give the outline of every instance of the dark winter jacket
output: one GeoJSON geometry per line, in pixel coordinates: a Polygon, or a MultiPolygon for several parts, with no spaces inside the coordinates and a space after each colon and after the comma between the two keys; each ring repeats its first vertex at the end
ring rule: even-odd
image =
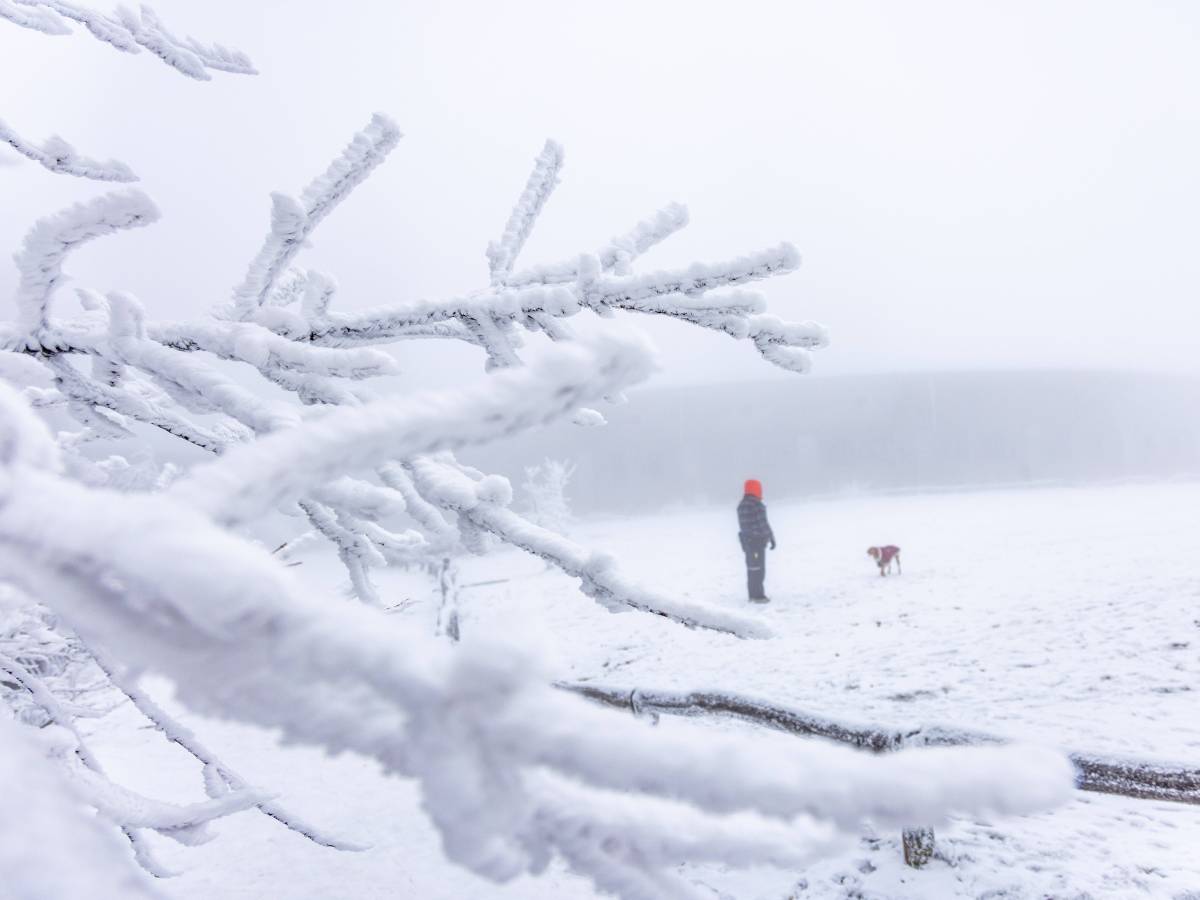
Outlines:
{"type": "Polygon", "coordinates": [[[761,547],[768,543],[775,544],[775,539],[772,530],[767,518],[765,504],[758,498],[747,493],[740,502],[737,508],[739,528],[739,539],[744,547],[761,547]]]}

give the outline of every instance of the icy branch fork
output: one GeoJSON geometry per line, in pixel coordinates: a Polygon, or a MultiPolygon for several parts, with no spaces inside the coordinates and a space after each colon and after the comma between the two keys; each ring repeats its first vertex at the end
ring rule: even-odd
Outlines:
{"type": "Polygon", "coordinates": [[[444,329],[438,336],[454,337],[480,345],[487,352],[489,368],[519,365],[517,328],[544,332],[554,340],[570,337],[562,320],[587,309],[603,317],[619,310],[666,316],[753,342],[765,359],[784,368],[804,373],[811,366],[807,351],[827,345],[827,331],[814,323],[788,323],[765,313],[766,304],[761,294],[740,290],[724,294],[711,292],[793,272],[801,262],[797,250],[788,243],[716,264],[696,263],[684,269],[631,275],[632,262],[688,223],[687,209],[674,203],[592,253],[572,261],[543,266],[513,274],[512,267],[558,182],[565,155],[558,143],[547,141],[499,239],[487,247],[491,285],[475,293],[445,300],[409,302],[348,315],[328,313],[309,317],[307,339],[321,345],[346,346],[430,335],[430,329],[444,329]]]}

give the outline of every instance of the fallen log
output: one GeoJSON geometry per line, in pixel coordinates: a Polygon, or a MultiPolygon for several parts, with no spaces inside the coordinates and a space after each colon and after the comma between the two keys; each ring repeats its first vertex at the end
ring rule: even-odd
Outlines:
{"type": "MultiPolygon", "coordinates": [[[[1006,743],[1006,739],[994,735],[934,725],[908,728],[891,728],[839,721],[735,693],[697,691],[682,693],[655,690],[619,688],[583,683],[559,683],[559,687],[612,707],[629,709],[636,714],[666,714],[686,716],[720,716],[734,718],[796,735],[819,737],[878,753],[920,746],[951,746],[1006,743]]],[[[1067,752],[1076,770],[1076,786],[1079,790],[1130,797],[1200,805],[1200,767],[1079,752],[1067,752]]]]}

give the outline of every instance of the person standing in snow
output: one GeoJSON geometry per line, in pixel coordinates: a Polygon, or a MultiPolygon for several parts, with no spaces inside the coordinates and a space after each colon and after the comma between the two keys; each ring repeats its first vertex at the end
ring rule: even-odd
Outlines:
{"type": "Polygon", "coordinates": [[[765,569],[765,552],[768,546],[773,550],[776,546],[775,538],[767,517],[765,505],[762,500],[762,485],[758,480],[750,479],[745,482],[744,495],[737,508],[740,542],[746,558],[749,598],[752,602],[769,603],[764,591],[765,569]]]}

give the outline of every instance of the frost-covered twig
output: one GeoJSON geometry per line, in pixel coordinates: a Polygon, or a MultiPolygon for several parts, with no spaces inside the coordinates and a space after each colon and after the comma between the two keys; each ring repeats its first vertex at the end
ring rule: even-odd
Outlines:
{"type": "Polygon", "coordinates": [[[184,806],[162,802],[135,793],[109,780],[100,762],[88,747],[75,725],[72,716],[54,694],[34,675],[18,662],[0,654],[0,670],[7,672],[23,686],[50,717],[50,721],[64,732],[65,737],[54,750],[59,757],[74,756],[80,765],[67,767],[75,792],[106,819],[119,826],[133,846],[135,856],[144,869],[160,878],[170,874],[155,858],[137,831],[142,828],[149,828],[186,843],[198,843],[205,839],[204,826],[210,821],[257,805],[262,799],[257,793],[245,788],[206,802],[184,806]]]}
{"type": "Polygon", "coordinates": [[[330,313],[310,320],[307,341],[340,347],[397,340],[416,329],[455,323],[486,350],[492,367],[515,364],[513,340],[508,330],[516,326],[538,329],[559,340],[570,336],[560,330],[560,320],[586,309],[604,317],[618,310],[667,316],[725,333],[737,339],[751,339],[767,360],[788,369],[803,371],[807,369],[807,351],[827,345],[828,333],[815,323],[788,323],[764,313],[765,302],[761,295],[745,293],[714,295],[707,292],[793,272],[800,258],[792,245],[784,245],[723,263],[704,265],[640,276],[605,276],[601,257],[582,256],[574,271],[575,282],[561,283],[551,275],[545,284],[499,285],[477,293],[445,300],[412,302],[347,314],[330,313]]]}
{"type": "Polygon", "coordinates": [[[471,323],[483,319],[516,323],[536,314],[544,314],[554,317],[575,315],[582,308],[569,287],[541,285],[517,289],[500,288],[438,301],[421,301],[371,309],[349,314],[330,314],[313,320],[308,338],[313,343],[332,346],[352,346],[357,344],[387,342],[408,337],[416,329],[427,329],[434,326],[452,326],[459,338],[464,332],[471,343],[480,343],[480,337],[471,323]]]}
{"type": "Polygon", "coordinates": [[[457,531],[437,508],[420,495],[412,481],[411,476],[400,463],[394,461],[383,464],[378,470],[379,478],[388,486],[400,494],[406,505],[406,512],[416,521],[430,545],[433,552],[444,552],[457,542],[457,531]]]}
{"type": "Polygon", "coordinates": [[[408,458],[441,450],[476,444],[556,419],[587,401],[634,383],[647,375],[651,362],[642,344],[609,338],[595,341],[590,348],[560,345],[531,368],[492,377],[484,386],[458,393],[434,392],[416,397],[376,401],[361,407],[337,409],[302,427],[274,433],[226,454],[221,460],[199,467],[173,485],[170,491],[182,502],[203,510],[228,526],[252,519],[281,503],[300,499],[312,484],[325,483],[348,471],[371,469],[397,457],[408,458]]]}
{"type": "Polygon", "coordinates": [[[116,361],[125,366],[133,366],[152,376],[175,395],[186,394],[193,408],[219,410],[257,433],[265,433],[295,425],[300,419],[291,407],[265,402],[255,393],[200,359],[147,339],[143,323],[144,313],[139,302],[127,293],[115,292],[108,295],[111,311],[110,335],[107,347],[116,361]]]}
{"type": "MultiPolygon", "coordinates": [[[[176,720],[157,703],[104,652],[91,648],[92,656],[111,683],[129,699],[137,710],[157,728],[167,739],[191,755],[204,767],[206,792],[214,798],[226,795],[229,791],[242,792],[249,788],[244,778],[218,757],[196,737],[194,733],[176,720]]],[[[334,849],[354,851],[365,849],[364,845],[335,837],[293,813],[274,800],[263,800],[256,805],[260,811],[314,843],[334,849]]]]}
{"type": "Polygon", "coordinates": [[[826,331],[812,323],[792,324],[764,314],[763,298],[707,297],[709,291],[787,273],[799,265],[799,254],[789,243],[726,262],[635,276],[630,272],[634,259],[687,224],[687,209],[674,203],[599,250],[571,262],[533,268],[514,275],[511,268],[557,180],[562,162],[562,148],[548,140],[500,238],[487,247],[492,285],[485,290],[445,300],[406,302],[350,314],[330,312],[331,282],[324,276],[289,268],[292,259],[325,211],[341,200],[395,144],[400,132],[378,115],[330,170],[331,174],[309,186],[302,202],[276,193],[272,231],[235,296],[231,317],[255,321],[290,339],[336,347],[430,337],[461,339],[484,348],[489,370],[519,365],[519,328],[540,331],[557,340],[569,339],[570,333],[558,320],[588,309],[603,317],[620,310],[666,315],[752,341],[768,361],[801,372],[808,367],[807,351],[827,344],[826,331]],[[286,271],[289,275],[281,287],[275,287],[286,271]]]}
{"type": "Polygon", "coordinates": [[[151,425],[169,434],[209,451],[219,452],[239,439],[239,435],[225,427],[208,426],[195,422],[176,410],[149,397],[103,384],[82,374],[68,360],[57,358],[46,359],[46,364],[54,373],[58,387],[64,394],[85,405],[103,408],[151,425]]]}
{"type": "Polygon", "coordinates": [[[199,320],[173,323],[147,322],[146,329],[149,338],[170,347],[187,351],[204,350],[225,359],[248,363],[265,374],[273,370],[291,371],[308,374],[358,379],[395,374],[398,368],[393,358],[383,352],[364,347],[345,349],[315,346],[286,338],[258,324],[199,320]]]}
{"type": "Polygon", "coordinates": [[[8,144],[18,152],[52,172],[101,181],[132,182],[139,179],[127,165],[116,160],[101,161],[77,154],[73,146],[59,136],[51,136],[40,146],[24,139],[2,120],[0,120],[0,141],[8,144]]]}
{"type": "Polygon", "coordinates": [[[599,260],[593,258],[585,266],[581,261],[581,301],[589,307],[605,306],[640,311],[663,311],[659,309],[643,309],[643,304],[656,298],[673,295],[698,296],[712,290],[739,285],[794,271],[800,264],[800,255],[793,245],[784,243],[778,246],[721,263],[711,264],[696,263],[684,270],[664,270],[643,275],[603,276],[599,260]]]}
{"type": "Polygon", "coordinates": [[[53,35],[71,34],[71,28],[62,20],[69,19],[82,25],[97,39],[125,53],[136,53],[143,47],[180,73],[199,80],[210,80],[209,69],[241,74],[256,74],[255,69],[246,54],[217,45],[204,45],[191,38],[179,39],[167,30],[152,9],[143,5],[138,13],[120,6],[115,14],[104,14],[70,0],[0,0],[0,16],[18,25],[53,35]]]}
{"type": "Polygon", "coordinates": [[[558,175],[563,162],[564,154],[563,147],[553,140],[547,140],[535,163],[526,185],[513,209],[500,239],[489,244],[487,252],[492,284],[504,284],[538,217],[558,182],[558,175]]]}
{"type": "Polygon", "coordinates": [[[369,573],[370,566],[386,565],[386,559],[368,537],[349,527],[335,511],[324,505],[312,500],[303,500],[298,503],[315,530],[335,545],[339,558],[350,577],[351,589],[359,601],[372,606],[382,606],[381,600],[369,573]]]}
{"type": "Polygon", "coordinates": [[[37,5],[24,4],[17,0],[0,0],[0,18],[5,18],[17,25],[51,35],[63,35],[71,33],[71,29],[53,10],[37,5]]]}
{"type": "Polygon", "coordinates": [[[231,791],[219,797],[185,805],[168,803],[143,796],[110,781],[93,768],[69,769],[81,793],[100,814],[111,821],[128,828],[146,828],[180,839],[184,843],[202,843],[201,828],[213,820],[255,807],[264,801],[264,794],[248,789],[231,791]]]}
{"type": "MultiPolygon", "coordinates": [[[[660,210],[651,218],[640,222],[626,234],[614,238],[595,253],[603,271],[613,271],[619,275],[627,275],[634,260],[687,225],[689,218],[688,209],[680,204],[672,203],[660,210]]],[[[509,276],[505,283],[511,287],[572,282],[578,279],[580,268],[578,258],[554,264],[537,266],[509,276]]]]}
{"type": "Polygon", "coordinates": [[[247,56],[242,52],[216,44],[206,45],[190,37],[179,39],[167,29],[153,9],[143,4],[140,11],[140,17],[121,7],[117,12],[123,23],[135,37],[139,44],[189,76],[205,80],[210,78],[205,69],[216,70],[234,74],[258,74],[247,56]]]}
{"type": "Polygon", "coordinates": [[[401,134],[394,122],[380,114],[375,114],[368,126],[358,133],[337,159],[305,189],[299,200],[282,193],[273,194],[271,230],[241,285],[235,290],[230,318],[247,319],[264,303],[281,274],[322,219],[379,165],[399,141],[401,134]]]}

